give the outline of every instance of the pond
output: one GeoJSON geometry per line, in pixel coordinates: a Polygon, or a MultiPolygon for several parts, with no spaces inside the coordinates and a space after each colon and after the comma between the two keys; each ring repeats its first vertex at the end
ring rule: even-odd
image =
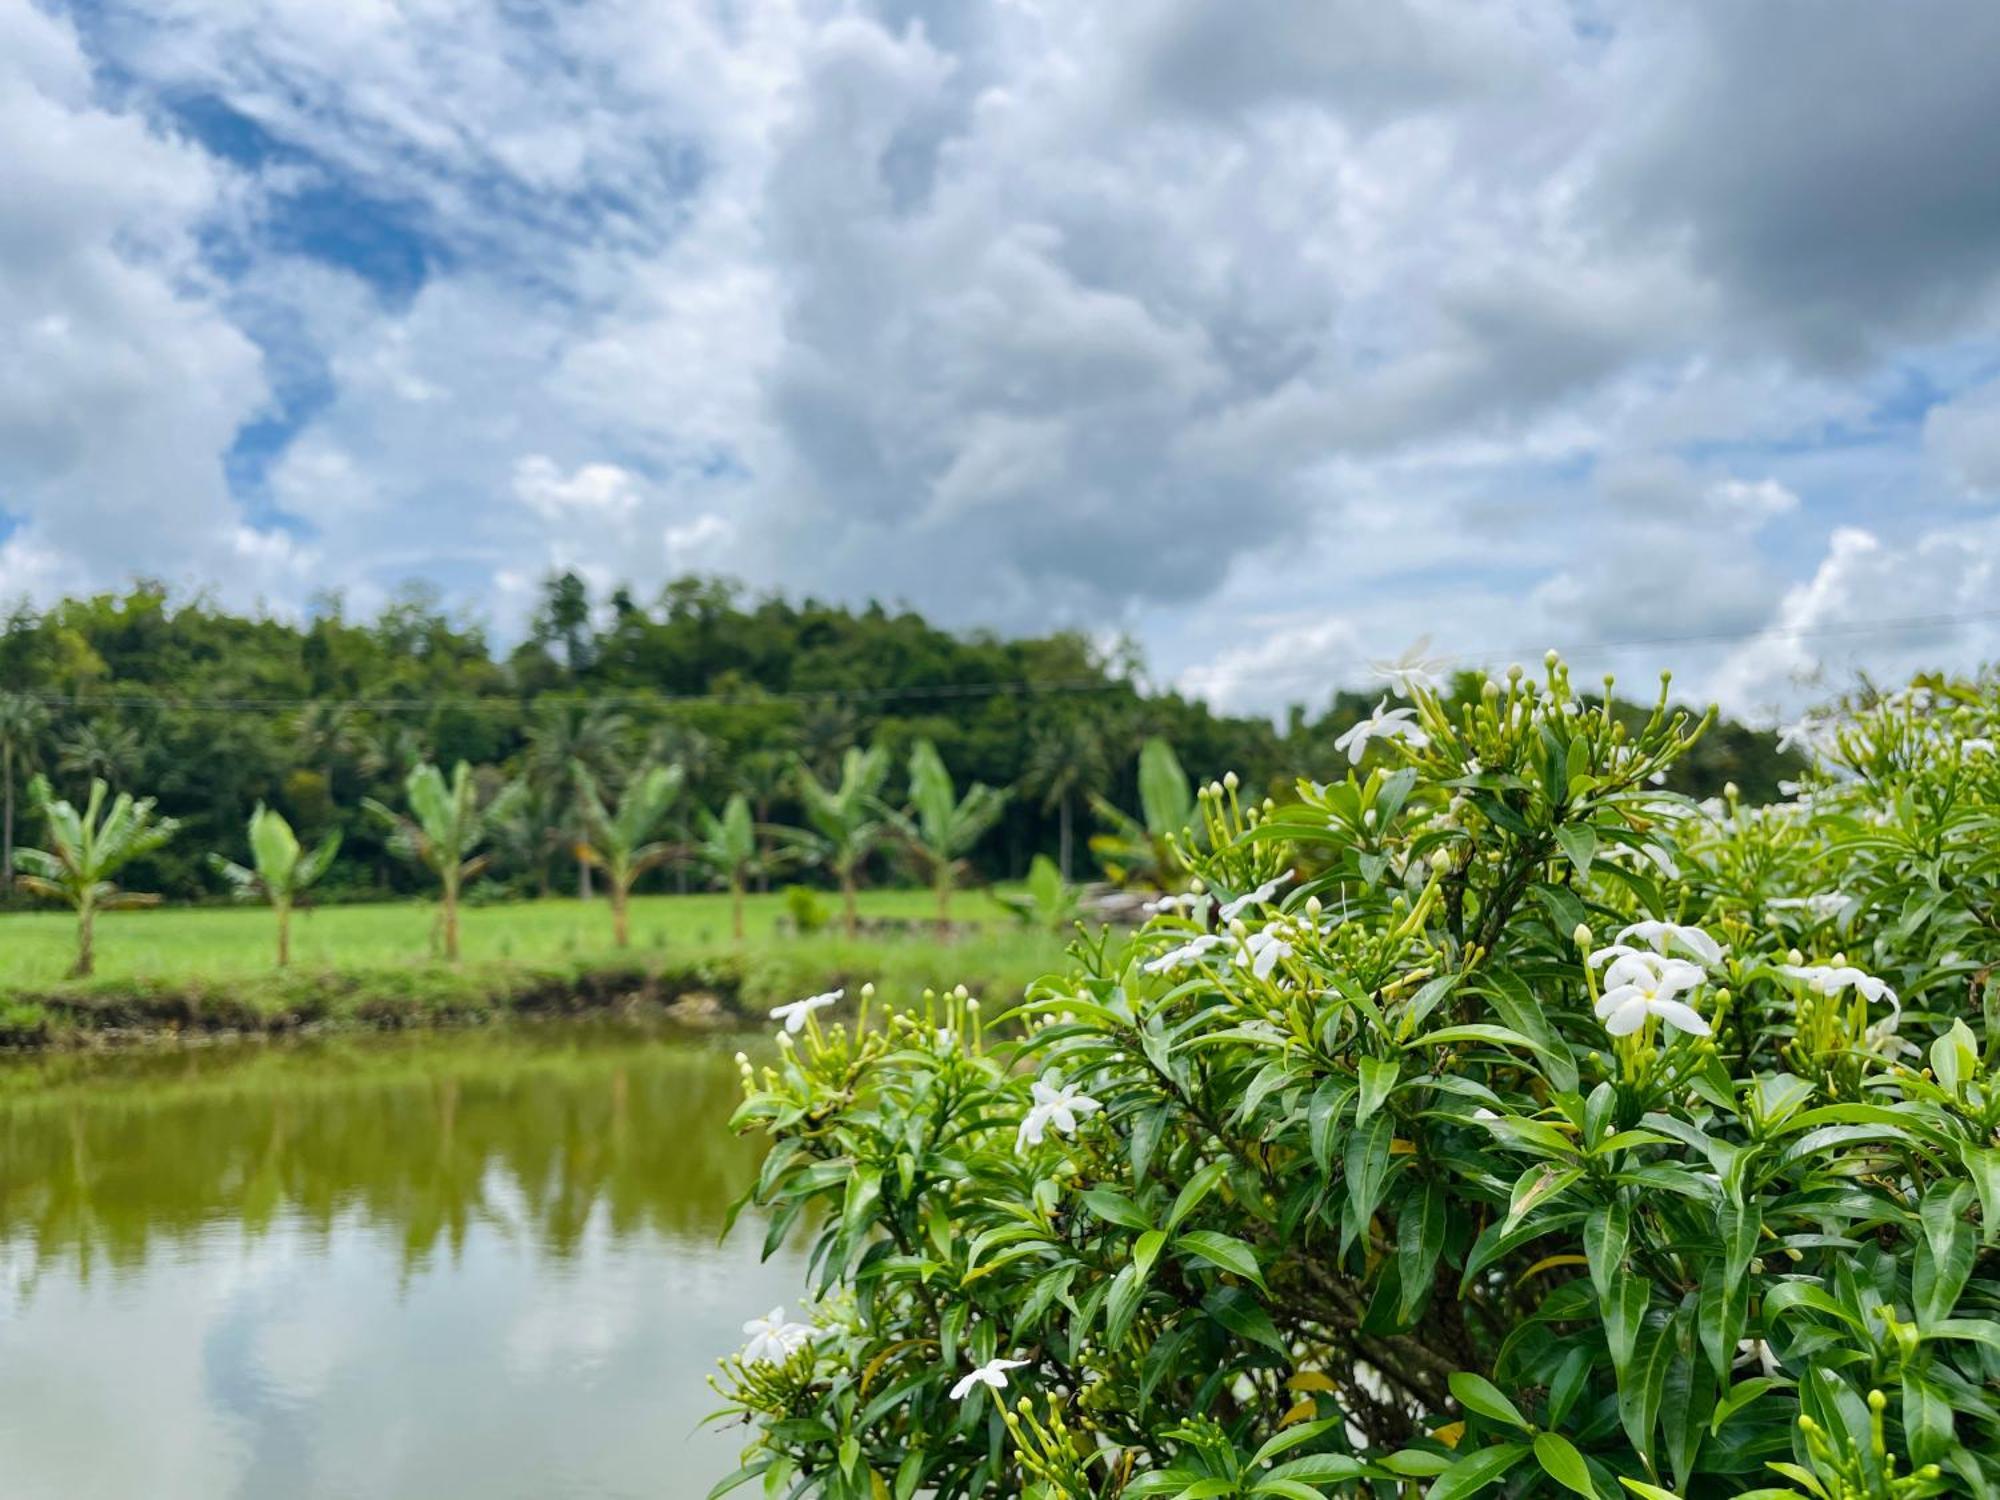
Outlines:
{"type": "Polygon", "coordinates": [[[731,1040],[573,1023],[454,1034],[361,1037],[144,1055],[0,1062],[0,1493],[8,1500],[166,1500],[495,1497],[684,1500],[733,1469],[741,1431],[696,1428],[716,1403],[704,1379],[749,1316],[797,1299],[803,1266],[790,1256],[759,1263],[763,1226],[748,1218],[718,1244],[726,1208],[756,1171],[757,1148],[723,1128],[740,1095],[731,1040]]]}

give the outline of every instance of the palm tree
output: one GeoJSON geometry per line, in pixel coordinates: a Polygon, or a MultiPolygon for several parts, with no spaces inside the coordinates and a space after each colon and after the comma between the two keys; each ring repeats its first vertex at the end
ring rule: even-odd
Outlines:
{"type": "Polygon", "coordinates": [[[241,866],[216,853],[209,856],[210,863],[246,900],[261,894],[271,905],[277,917],[277,966],[283,968],[289,963],[289,927],[292,910],[302,894],[328,870],[342,840],[338,829],[331,833],[308,854],[303,851],[291,825],[281,814],[258,802],[248,821],[248,836],[254,867],[241,866]]]}
{"type": "Polygon", "coordinates": [[[1025,790],[1040,792],[1042,811],[1056,811],[1058,819],[1058,870],[1065,883],[1073,877],[1073,805],[1079,794],[1087,796],[1100,790],[1109,770],[1104,738],[1096,725],[1083,717],[1069,716],[1045,721],[1034,732],[1022,781],[1025,790]]]}
{"type": "Polygon", "coordinates": [[[78,947],[71,977],[88,977],[94,969],[94,919],[99,910],[157,904],[158,895],[122,891],[110,879],[122,866],[168,842],[178,826],[176,820],[155,817],[152,798],[137,799],[121,792],[105,807],[110,788],[102,778],[93,779],[85,808],[80,812],[68,801],[55,798],[45,777],[37,774],[29,785],[29,802],[46,818],[52,851],[26,847],[16,851],[22,888],[71,905],[78,915],[78,947]]]}
{"type": "Polygon", "coordinates": [[[857,879],[860,869],[885,829],[880,794],[891,764],[885,747],[878,744],[864,750],[850,745],[841,760],[839,785],[829,789],[815,775],[803,757],[795,761],[794,776],[807,819],[821,841],[819,854],[832,868],[842,893],[845,927],[850,938],[858,932],[857,879]]]}
{"type": "Polygon", "coordinates": [[[1164,889],[1177,882],[1186,870],[1171,840],[1198,837],[1200,830],[1191,828],[1194,821],[1194,798],[1188,778],[1167,741],[1154,736],[1143,743],[1137,764],[1141,814],[1137,820],[1099,794],[1091,797],[1092,807],[1109,830],[1090,839],[1090,847],[1111,878],[1121,884],[1138,881],[1164,889]]]}
{"type": "Polygon", "coordinates": [[[583,835],[576,848],[581,859],[605,872],[609,889],[616,947],[629,947],[629,897],[634,883],[643,874],[672,856],[675,846],[654,839],[683,786],[684,774],[679,765],[648,767],[629,778],[614,810],[608,810],[593,777],[583,768],[577,770],[578,793],[583,812],[583,835]]]}
{"type": "Polygon", "coordinates": [[[704,808],[696,810],[698,835],[689,852],[732,894],[732,932],[739,942],[745,935],[744,905],[748,883],[760,873],[777,867],[799,853],[799,831],[767,828],[760,831],[767,837],[775,835],[777,842],[769,847],[762,841],[747,798],[740,791],[729,796],[719,817],[704,808]]]}
{"type": "Polygon", "coordinates": [[[80,778],[101,779],[114,788],[128,778],[139,761],[142,747],[137,732],[125,726],[87,721],[76,728],[58,747],[57,766],[62,775],[80,778]]]}
{"type": "Polygon", "coordinates": [[[951,777],[932,741],[918,740],[909,759],[911,809],[903,812],[890,811],[892,824],[921,862],[929,868],[936,893],[940,927],[948,925],[950,900],[958,878],[966,867],[965,857],[998,820],[1008,800],[1008,792],[976,782],[959,798],[951,777]]]}
{"type": "MultiPolygon", "coordinates": [[[[569,700],[548,700],[539,705],[536,724],[529,730],[531,772],[551,791],[551,804],[563,808],[563,817],[572,832],[580,828],[583,817],[577,779],[579,770],[601,778],[615,772],[618,752],[631,727],[626,716],[604,706],[569,700]]],[[[583,899],[591,898],[590,863],[578,854],[578,895],[583,899]]]]}
{"type": "Polygon", "coordinates": [[[25,693],[9,692],[0,695],[0,890],[11,892],[14,882],[14,833],[17,774],[33,768],[50,716],[41,701],[25,693]]]}
{"type": "Polygon", "coordinates": [[[492,824],[504,820],[518,792],[518,784],[509,784],[482,809],[470,765],[458,761],[449,782],[435,765],[427,762],[412,768],[404,782],[409,815],[400,814],[372,798],[363,804],[392,828],[392,846],[405,857],[424,864],[439,877],[442,896],[442,946],[445,959],[455,962],[459,956],[458,902],[462,887],[481,873],[490,861],[490,854],[473,854],[492,824]]]}
{"type": "Polygon", "coordinates": [[[534,775],[520,775],[511,784],[516,788],[492,823],[492,839],[497,853],[507,866],[532,871],[538,899],[546,899],[551,895],[550,859],[563,848],[562,823],[568,798],[534,775]]]}

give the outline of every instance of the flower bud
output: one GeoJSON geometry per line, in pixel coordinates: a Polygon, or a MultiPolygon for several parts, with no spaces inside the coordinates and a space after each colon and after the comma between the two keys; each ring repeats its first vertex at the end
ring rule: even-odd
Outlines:
{"type": "Polygon", "coordinates": [[[1574,943],[1581,950],[1588,951],[1592,944],[1592,934],[1587,924],[1579,923],[1574,930],[1572,935],[1574,943]]]}
{"type": "Polygon", "coordinates": [[[1236,790],[1240,784],[1237,773],[1232,770],[1226,773],[1223,779],[1223,787],[1232,792],[1236,790]]]}

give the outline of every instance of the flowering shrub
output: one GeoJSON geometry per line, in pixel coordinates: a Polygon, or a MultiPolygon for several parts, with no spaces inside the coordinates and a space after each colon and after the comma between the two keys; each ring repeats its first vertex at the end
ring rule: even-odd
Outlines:
{"type": "Polygon", "coordinates": [[[1987,741],[2000,693],[1937,684],[1806,727],[1824,766],[1787,804],[1696,806],[1656,786],[1705,726],[1666,708],[1628,735],[1551,660],[1540,684],[1515,671],[1456,709],[1414,668],[1397,681],[1411,711],[1382,714],[1354,748],[1364,767],[1282,805],[1244,806],[1232,781],[1202,792],[1197,838],[1180,841],[1197,879],[1126,946],[1098,936],[1006,1014],[986,1017],[962,989],[883,1016],[803,1010],[774,1068],[751,1069],[738,1122],[773,1141],[751,1199],[770,1214],[769,1242],[811,1240],[811,1332],[773,1312],[716,1383],[754,1435],[737,1476],[770,1495],[1126,1497],[1809,1496],[1824,1500],[1994,1494],[2000,1478],[2000,1080],[1993,1043],[2000,942],[2000,761],[1987,741]]]}

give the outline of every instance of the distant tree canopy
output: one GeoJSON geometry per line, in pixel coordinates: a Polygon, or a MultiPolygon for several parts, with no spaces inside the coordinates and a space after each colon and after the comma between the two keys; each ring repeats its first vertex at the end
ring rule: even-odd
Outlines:
{"type": "MultiPolygon", "coordinates": [[[[494,872],[520,889],[574,889],[580,873],[562,819],[575,813],[573,760],[615,792],[621,770],[649,760],[679,762],[686,778],[675,816],[689,821],[741,792],[762,824],[806,822],[794,765],[834,783],[847,748],[881,743],[897,770],[884,794],[899,805],[908,798],[900,769],[919,739],[932,741],[955,780],[1016,791],[971,858],[985,876],[1019,875],[1036,853],[1058,854],[1063,816],[1088,820],[1093,795],[1136,808],[1136,752],[1149,736],[1166,739],[1196,781],[1236,770],[1249,787],[1283,797],[1297,777],[1338,778],[1348,766],[1332,741],[1371,708],[1378,694],[1344,690],[1277,722],[1219,714],[1204,703],[1143,686],[1131,648],[1108,654],[1074,631],[1022,638],[944,631],[910,610],[755,596],[725,579],[682,577],[644,603],[624,588],[598,600],[574,573],[550,576],[525,641],[500,652],[479,621],[447,611],[431,589],[409,586],[371,620],[350,618],[337,595],[319,598],[303,621],[241,615],[153,583],[40,609],[18,604],[0,621],[0,695],[24,710],[8,721],[11,778],[44,770],[60,795],[83,796],[92,776],[157,802],[181,827],[173,843],[135,864],[130,883],[177,900],[225,894],[207,853],[242,859],[244,818],[259,801],[283,814],[307,841],[341,834],[340,856],[320,890],[350,895],[418,889],[417,876],[361,808],[365,797],[394,803],[413,764],[471,762],[494,787],[513,779],[541,786],[550,836],[501,831],[510,850],[494,872]],[[571,747],[589,704],[615,700],[591,730],[592,747],[571,747]]],[[[1691,756],[1677,787],[1705,796],[1732,779],[1751,800],[1766,799],[1800,763],[1776,752],[1772,736],[1725,722],[1691,756]]],[[[653,889],[700,877],[685,863],[649,873],[653,889]]],[[[886,875],[894,849],[884,842],[870,878],[886,875]]],[[[18,842],[41,832],[23,806],[18,842]]]]}

